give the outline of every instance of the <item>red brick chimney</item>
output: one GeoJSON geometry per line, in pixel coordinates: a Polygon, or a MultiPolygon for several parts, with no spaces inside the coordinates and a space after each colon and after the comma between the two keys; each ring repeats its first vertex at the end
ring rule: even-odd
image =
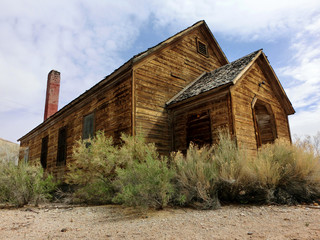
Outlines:
{"type": "Polygon", "coordinates": [[[58,108],[59,97],[60,81],[60,72],[53,70],[51,70],[48,75],[47,85],[46,96],[45,108],[44,117],[44,121],[52,115],[57,112],[58,108]]]}

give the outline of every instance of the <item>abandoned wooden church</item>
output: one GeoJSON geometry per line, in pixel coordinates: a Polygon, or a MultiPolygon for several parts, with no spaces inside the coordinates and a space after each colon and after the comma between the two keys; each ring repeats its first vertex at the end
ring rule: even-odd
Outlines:
{"type": "Polygon", "coordinates": [[[134,135],[143,134],[148,142],[154,142],[159,152],[163,154],[178,150],[185,151],[191,141],[200,145],[214,143],[217,139],[218,128],[225,128],[234,136],[239,146],[243,146],[252,151],[256,151],[258,147],[265,143],[272,142],[277,138],[284,138],[291,141],[288,116],[295,112],[285,92],[262,50],[258,50],[230,63],[204,21],[200,21],[157,45],[133,57],[111,74],[57,112],[60,78],[60,73],[53,70],[49,74],[44,122],[19,139],[25,150],[24,159],[30,161],[41,161],[42,166],[57,177],[62,177],[66,169],[66,163],[72,161],[72,149],[76,140],[92,136],[97,130],[102,130],[118,144],[121,132],[134,135]]]}

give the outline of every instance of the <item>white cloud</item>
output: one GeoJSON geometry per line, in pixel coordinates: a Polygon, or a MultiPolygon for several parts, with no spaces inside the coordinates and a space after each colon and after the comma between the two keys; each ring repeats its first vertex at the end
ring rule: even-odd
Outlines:
{"type": "Polygon", "coordinates": [[[178,0],[174,1],[168,0],[164,0],[153,6],[158,9],[155,14],[159,25],[165,26],[169,24],[178,22],[185,26],[185,22],[191,23],[204,18],[209,24],[214,32],[221,32],[228,36],[232,36],[238,39],[253,40],[259,39],[265,41],[267,38],[271,40],[279,36],[284,36],[294,29],[298,29],[304,26],[306,21],[308,21],[313,14],[320,9],[320,2],[317,0],[270,0],[266,1],[246,0],[239,1],[237,0],[217,0],[213,1],[207,0],[200,0],[196,1],[190,0],[178,0]]]}
{"type": "MultiPolygon", "coordinates": [[[[166,31],[173,34],[201,19],[205,19],[212,30],[234,40],[251,41],[255,40],[270,41],[282,36],[289,38],[294,35],[296,40],[291,50],[297,52],[293,62],[283,69],[282,73],[295,79],[299,86],[303,86],[303,92],[293,87],[288,88],[289,96],[298,107],[308,106],[316,101],[318,96],[315,92],[320,90],[313,85],[319,82],[316,78],[319,73],[319,45],[312,45],[308,48],[310,41],[305,40],[305,33],[309,37],[313,36],[312,44],[319,36],[319,28],[320,20],[314,12],[320,9],[320,2],[316,0],[277,1],[273,0],[257,2],[253,0],[219,0],[215,1],[205,0],[148,1],[144,0],[131,1],[127,0],[111,1],[60,0],[52,1],[45,0],[41,1],[3,0],[0,3],[0,68],[2,72],[0,78],[0,104],[1,125],[5,126],[22,124],[16,118],[22,117],[26,120],[24,131],[21,127],[11,134],[4,130],[0,130],[1,137],[13,140],[22,135],[42,121],[47,74],[52,68],[61,72],[60,107],[66,104],[114,70],[128,59],[123,59],[122,54],[132,48],[143,27],[149,24],[153,27],[152,31],[166,31]],[[315,99],[310,99],[311,94],[315,99]]],[[[157,43],[165,39],[157,39],[157,43]]]]}
{"type": "Polygon", "coordinates": [[[319,40],[320,34],[320,14],[318,14],[309,19],[309,22],[305,25],[303,30],[297,32],[291,43],[291,49],[293,53],[292,61],[285,67],[280,70],[280,74],[292,78],[292,84],[289,83],[287,89],[287,93],[293,104],[296,109],[296,114],[290,118],[292,132],[298,136],[309,135],[313,135],[318,131],[320,131],[320,83],[320,44],[319,40]]]}

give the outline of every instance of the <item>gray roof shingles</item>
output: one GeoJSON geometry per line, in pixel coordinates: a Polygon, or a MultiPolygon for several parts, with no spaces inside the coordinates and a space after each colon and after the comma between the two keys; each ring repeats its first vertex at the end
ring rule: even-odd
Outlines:
{"type": "Polygon", "coordinates": [[[206,73],[196,81],[189,86],[185,89],[178,93],[172,100],[167,103],[167,106],[184,100],[208,91],[218,87],[232,82],[241,72],[256,56],[261,50],[258,50],[241,58],[223,66],[211,72],[206,73]]]}

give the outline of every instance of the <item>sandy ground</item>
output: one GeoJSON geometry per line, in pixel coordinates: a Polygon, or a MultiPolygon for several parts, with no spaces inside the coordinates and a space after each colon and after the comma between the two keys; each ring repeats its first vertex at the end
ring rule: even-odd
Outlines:
{"type": "Polygon", "coordinates": [[[60,205],[45,205],[38,207],[27,207],[19,209],[0,209],[0,239],[229,239],[298,239],[320,239],[320,208],[312,206],[224,206],[220,209],[202,211],[190,209],[174,209],[170,208],[159,211],[151,210],[143,213],[131,208],[112,205],[88,207],[80,207],[60,205]]]}

